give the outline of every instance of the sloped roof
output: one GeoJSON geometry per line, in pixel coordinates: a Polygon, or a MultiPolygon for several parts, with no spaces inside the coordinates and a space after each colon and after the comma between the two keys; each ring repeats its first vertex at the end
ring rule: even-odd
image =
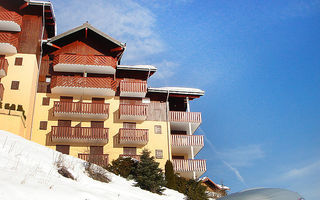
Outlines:
{"type": "Polygon", "coordinates": [[[86,28],[94,32],[99,35],[115,44],[120,47],[125,47],[125,44],[124,44],[117,40],[113,38],[99,30],[95,28],[91,25],[88,23],[84,23],[84,24],[78,27],[72,29],[68,31],[58,35],[49,39],[50,42],[53,42],[72,34],[82,30],[86,28]]]}
{"type": "Polygon", "coordinates": [[[175,94],[190,95],[203,96],[205,92],[203,90],[195,88],[176,87],[175,87],[162,87],[158,88],[148,88],[148,91],[151,92],[166,93],[175,94]]]}
{"type": "Polygon", "coordinates": [[[200,180],[204,183],[209,182],[210,184],[217,188],[221,190],[230,190],[230,188],[226,186],[217,184],[213,182],[210,178],[206,177],[204,177],[200,180]]]}

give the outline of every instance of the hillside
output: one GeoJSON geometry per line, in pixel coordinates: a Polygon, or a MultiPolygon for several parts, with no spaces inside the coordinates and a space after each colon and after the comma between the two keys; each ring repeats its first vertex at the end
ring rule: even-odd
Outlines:
{"type": "Polygon", "coordinates": [[[157,195],[133,186],[134,182],[127,180],[108,172],[108,176],[112,181],[109,183],[103,183],[92,179],[88,177],[85,171],[85,161],[63,154],[43,146],[27,140],[8,132],[0,131],[0,199],[3,200],[54,200],[58,199],[79,200],[129,200],[143,200],[147,199],[158,200],[175,200],[184,199],[184,195],[169,189],[165,190],[165,195],[157,195]],[[58,173],[56,162],[62,158],[64,164],[76,179],[76,180],[69,179],[62,176],[58,173]]]}

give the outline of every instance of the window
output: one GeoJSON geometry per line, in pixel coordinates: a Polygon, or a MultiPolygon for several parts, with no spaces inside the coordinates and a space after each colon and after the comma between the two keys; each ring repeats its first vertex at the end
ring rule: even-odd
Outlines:
{"type": "Polygon", "coordinates": [[[68,155],[70,150],[70,146],[68,145],[56,145],[56,151],[60,152],[64,154],[67,154],[68,155]]]}
{"type": "Polygon", "coordinates": [[[137,154],[136,151],[136,147],[123,147],[123,154],[126,155],[136,155],[137,154]]]}
{"type": "Polygon", "coordinates": [[[48,106],[50,103],[50,97],[43,97],[42,105],[48,106]]]}
{"type": "Polygon", "coordinates": [[[154,129],[155,134],[161,134],[162,133],[161,129],[161,125],[156,125],[155,124],[154,129]]]}
{"type": "Polygon", "coordinates": [[[162,159],[163,157],[163,150],[161,150],[157,149],[156,151],[155,149],[155,153],[156,159],[162,159]]]}
{"type": "Polygon", "coordinates": [[[19,88],[19,81],[12,81],[11,88],[11,90],[18,90],[19,88]]]}
{"type": "Polygon", "coordinates": [[[40,130],[47,130],[47,121],[40,121],[40,130]]]}
{"type": "Polygon", "coordinates": [[[46,81],[45,79],[46,83],[50,83],[51,81],[51,77],[46,77],[46,81]]]}
{"type": "Polygon", "coordinates": [[[23,58],[21,57],[16,57],[15,60],[15,65],[18,66],[22,66],[23,58]]]}

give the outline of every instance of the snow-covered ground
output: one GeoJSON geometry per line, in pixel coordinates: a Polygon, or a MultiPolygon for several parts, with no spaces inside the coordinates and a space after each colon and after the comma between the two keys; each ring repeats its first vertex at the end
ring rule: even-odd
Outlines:
{"type": "Polygon", "coordinates": [[[64,155],[51,149],[24,139],[11,133],[0,130],[0,200],[54,200],[58,199],[79,200],[151,200],[180,200],[184,199],[184,195],[173,190],[166,189],[163,195],[157,195],[133,186],[134,182],[125,179],[108,172],[108,175],[111,180],[111,183],[103,183],[89,178],[85,172],[85,162],[72,156],[64,155]],[[64,165],[68,167],[69,171],[75,176],[76,180],[69,179],[62,176],[57,172],[56,162],[62,158],[64,165]]]}

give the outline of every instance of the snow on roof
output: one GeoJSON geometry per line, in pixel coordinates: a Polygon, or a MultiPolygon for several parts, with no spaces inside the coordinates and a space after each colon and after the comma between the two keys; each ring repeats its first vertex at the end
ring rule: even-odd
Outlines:
{"type": "Polygon", "coordinates": [[[183,94],[192,95],[203,96],[205,92],[203,90],[195,88],[177,87],[161,87],[159,88],[148,88],[148,91],[153,92],[167,93],[174,94],[183,94]]]}
{"type": "Polygon", "coordinates": [[[126,70],[130,70],[145,71],[153,71],[153,72],[157,71],[157,68],[151,65],[119,65],[118,64],[117,69],[126,70]]]}
{"type": "Polygon", "coordinates": [[[220,189],[225,190],[230,190],[230,188],[224,185],[216,184],[220,189]]]}

